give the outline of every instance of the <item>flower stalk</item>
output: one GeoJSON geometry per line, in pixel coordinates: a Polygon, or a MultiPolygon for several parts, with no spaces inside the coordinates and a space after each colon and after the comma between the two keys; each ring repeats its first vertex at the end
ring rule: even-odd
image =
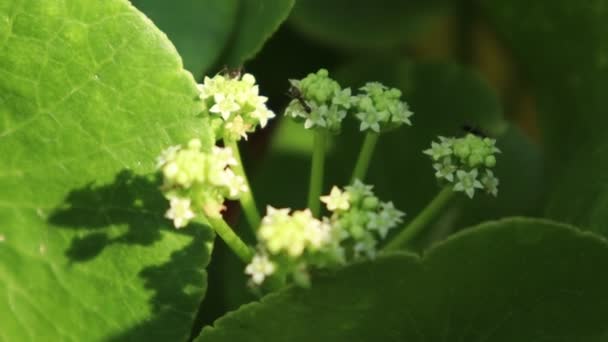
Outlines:
{"type": "Polygon", "coordinates": [[[309,186],[308,207],[314,216],[319,218],[320,210],[320,198],[323,184],[324,168],[326,144],[326,130],[318,129],[314,131],[313,151],[309,186]]]}
{"type": "Polygon", "coordinates": [[[245,263],[250,263],[252,259],[254,254],[252,250],[246,245],[232,229],[222,217],[215,217],[207,216],[206,219],[208,223],[214,230],[222,239],[235,254],[245,263]]]}
{"type": "Polygon", "coordinates": [[[393,251],[402,249],[405,247],[415,238],[436,218],[439,213],[450,201],[454,197],[454,192],[450,186],[445,186],[427,206],[411,221],[383,248],[383,251],[393,251]]]}
{"type": "Polygon", "coordinates": [[[365,136],[364,141],[359,154],[351,179],[351,184],[356,180],[364,181],[376,145],[380,134],[369,130],[365,136]]]}
{"type": "Polygon", "coordinates": [[[247,220],[254,234],[260,225],[261,218],[256,204],[252,189],[243,165],[239,150],[238,143],[234,140],[224,139],[225,146],[231,149],[233,155],[237,162],[237,164],[233,168],[236,175],[243,178],[249,191],[242,193],[239,199],[240,204],[243,210],[247,220]]]}

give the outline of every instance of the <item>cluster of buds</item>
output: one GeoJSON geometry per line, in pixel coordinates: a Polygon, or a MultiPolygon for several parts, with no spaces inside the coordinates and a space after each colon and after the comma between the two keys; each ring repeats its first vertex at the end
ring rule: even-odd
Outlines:
{"type": "Polygon", "coordinates": [[[291,86],[290,92],[293,99],[286,108],[285,114],[297,120],[303,120],[306,129],[316,128],[317,127],[326,129],[332,132],[339,132],[341,128],[341,123],[346,116],[355,99],[351,94],[350,88],[342,89],[338,83],[329,77],[327,69],[321,69],[316,73],[311,73],[301,80],[290,80],[291,86]]]}
{"type": "Polygon", "coordinates": [[[395,88],[389,88],[378,82],[370,82],[360,88],[364,93],[357,96],[354,105],[357,112],[356,116],[360,121],[360,131],[370,130],[378,133],[382,130],[385,130],[397,127],[403,124],[411,125],[410,118],[413,114],[406,103],[400,100],[401,95],[401,91],[395,88]]]}
{"type": "Polygon", "coordinates": [[[245,272],[250,275],[254,285],[260,285],[266,277],[278,271],[282,274],[289,275],[298,285],[307,286],[309,282],[307,270],[309,266],[322,266],[335,265],[342,262],[336,231],[327,221],[314,218],[309,209],[290,212],[290,209],[277,209],[267,206],[267,215],[263,218],[257,234],[259,244],[257,253],[250,264],[246,267],[245,272]]]}
{"type": "Polygon", "coordinates": [[[185,227],[197,215],[197,211],[201,209],[200,213],[211,217],[219,217],[224,207],[223,204],[225,199],[236,199],[244,192],[248,191],[244,178],[235,174],[231,167],[236,166],[237,162],[230,149],[214,146],[208,151],[203,151],[200,139],[192,139],[186,147],[178,146],[172,146],[163,152],[157,161],[157,167],[161,171],[164,180],[162,188],[164,195],[170,202],[170,207],[165,216],[173,221],[175,228],[185,227]]]}
{"type": "Polygon", "coordinates": [[[477,189],[483,189],[486,193],[497,196],[499,180],[494,175],[491,169],[496,165],[496,159],[495,155],[501,151],[495,146],[496,140],[486,137],[484,137],[469,133],[465,137],[457,138],[452,138],[440,137],[438,142],[432,142],[431,147],[423,152],[430,156],[433,161],[433,167],[436,171],[435,175],[439,180],[454,184],[453,190],[466,193],[469,198],[473,198],[474,194],[477,189]]]}
{"type": "Polygon", "coordinates": [[[341,242],[345,249],[346,259],[365,257],[374,258],[379,240],[385,239],[390,229],[400,224],[405,214],[395,208],[392,202],[381,202],[373,193],[372,186],[364,184],[358,180],[342,190],[334,186],[329,195],[321,197],[327,208],[332,214],[329,220],[333,226],[341,233],[341,242]]]}
{"type": "Polygon", "coordinates": [[[320,197],[332,215],[321,219],[314,218],[309,210],[290,212],[290,209],[277,209],[269,207],[257,234],[259,244],[257,253],[244,272],[251,276],[252,284],[259,285],[269,276],[278,273],[291,276],[295,283],[306,287],[309,283],[308,268],[313,267],[333,267],[361,257],[375,257],[377,242],[386,237],[389,230],[401,222],[404,214],[395,208],[391,202],[382,203],[373,194],[372,187],[358,181],[342,190],[334,186],[329,195],[320,197]]]}
{"type": "Polygon", "coordinates": [[[275,117],[275,114],[267,108],[266,104],[267,98],[259,95],[259,88],[253,75],[247,73],[241,76],[239,75],[234,76],[218,74],[212,78],[205,77],[203,84],[199,84],[200,97],[207,109],[210,113],[220,115],[214,117],[218,123],[220,136],[230,140],[237,141],[242,138],[247,139],[247,133],[254,131],[258,124],[263,128],[271,118],[275,117]]]}
{"type": "Polygon", "coordinates": [[[377,82],[371,82],[360,88],[363,93],[356,95],[351,95],[351,88],[342,89],[336,81],[328,77],[328,71],[321,68],[317,73],[307,75],[303,80],[290,80],[292,100],[286,109],[285,114],[296,119],[304,120],[304,126],[308,129],[316,127],[324,128],[332,132],[339,132],[343,120],[350,110],[360,121],[360,131],[370,130],[378,133],[382,130],[394,128],[404,124],[412,125],[409,118],[413,115],[406,103],[400,100],[401,91],[394,88],[389,88],[377,82]]]}

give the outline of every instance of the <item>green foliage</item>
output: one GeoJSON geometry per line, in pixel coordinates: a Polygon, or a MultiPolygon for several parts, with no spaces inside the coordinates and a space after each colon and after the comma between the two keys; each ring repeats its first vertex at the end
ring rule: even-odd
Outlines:
{"type": "Polygon", "coordinates": [[[176,47],[183,59],[185,67],[198,77],[209,71],[214,64],[225,65],[235,67],[252,58],[261,48],[263,42],[270,37],[280,24],[288,15],[295,0],[204,0],[196,1],[180,0],[176,1],[156,0],[133,0],[134,5],[151,18],[169,37],[176,47]]]}
{"type": "Polygon", "coordinates": [[[578,225],[608,236],[608,217],[605,208],[608,201],[608,192],[605,185],[608,165],[605,153],[608,142],[605,132],[608,127],[608,118],[605,114],[605,90],[608,85],[608,48],[602,43],[608,31],[608,13],[603,9],[607,1],[595,0],[583,3],[560,1],[547,6],[540,2],[532,4],[526,1],[488,2],[484,7],[492,19],[499,33],[503,35],[530,77],[538,97],[538,101],[545,148],[550,162],[548,170],[552,179],[550,195],[546,208],[546,216],[578,225]]]}
{"type": "Polygon", "coordinates": [[[395,254],[380,257],[374,261],[355,264],[336,272],[317,277],[311,290],[289,288],[266,297],[261,302],[247,305],[217,321],[213,328],[205,328],[197,341],[367,341],[482,341],[596,341],[605,331],[605,316],[608,312],[608,301],[603,294],[608,283],[604,267],[608,261],[608,244],[602,239],[550,221],[515,218],[480,225],[452,237],[431,249],[422,257],[412,254],[395,254]]]}
{"type": "Polygon", "coordinates": [[[295,27],[305,33],[331,44],[352,48],[390,48],[408,43],[427,27],[435,16],[445,7],[445,0],[383,0],[379,1],[359,0],[335,0],[331,1],[315,0],[297,1],[291,20],[295,27]],[[347,9],[349,15],[344,15],[347,9]]]}
{"type": "Polygon", "coordinates": [[[239,12],[239,0],[231,0],[168,1],[164,0],[133,0],[132,3],[152,20],[159,28],[165,32],[177,49],[183,60],[184,67],[190,71],[197,77],[201,76],[218,62],[223,51],[230,43],[231,35],[237,24],[237,16],[239,12]]]}
{"type": "Polygon", "coordinates": [[[100,2],[75,0],[66,2],[11,1],[0,4],[0,21],[6,23],[0,51],[0,230],[0,317],[3,338],[13,341],[36,340],[183,339],[189,335],[194,314],[206,288],[205,265],[209,262],[212,234],[204,225],[178,234],[162,216],[167,206],[158,191],[159,181],[148,175],[155,169],[154,158],[165,146],[199,135],[209,146],[211,135],[200,119],[202,108],[193,79],[182,68],[178,57],[169,41],[126,1],[113,0],[100,2]]]}
{"type": "MultiPolygon", "coordinates": [[[[103,0],[7,0],[0,3],[0,341],[50,340],[103,341],[177,341],[197,337],[204,341],[374,341],[379,340],[604,341],[608,336],[608,275],[608,193],[607,122],[604,106],[608,61],[605,39],[608,29],[608,2],[449,1],[187,0],[103,0]],[[154,160],[166,148],[194,140],[197,149],[208,152],[229,128],[234,140],[251,133],[240,143],[251,186],[244,206],[249,217],[267,205],[289,207],[313,220],[305,205],[314,134],[290,120],[270,121],[266,130],[253,133],[254,123],[264,127],[272,112],[282,113],[289,102],[303,107],[300,100],[285,96],[292,80],[326,67],[342,88],[337,103],[344,108],[336,133],[326,140],[325,177],[317,179],[330,211],[347,210],[341,189],[350,183],[364,138],[357,116],[370,128],[378,119],[360,113],[396,108],[404,123],[412,112],[412,127],[384,127],[367,136],[365,157],[359,172],[377,195],[407,213],[405,226],[441,191],[434,172],[446,179],[451,173],[432,163],[423,152],[437,136],[464,137],[463,125],[476,126],[487,134],[502,152],[496,159],[462,157],[468,172],[484,163],[500,181],[499,196],[454,197],[404,252],[380,252],[377,258],[327,270],[310,269],[310,289],[287,287],[258,299],[246,285],[245,265],[213,243],[214,234],[202,218],[177,231],[192,216],[188,204],[201,212],[200,203],[176,201],[171,209],[162,192],[175,194],[175,182],[163,183],[154,160]],[[259,85],[250,89],[269,110],[222,126],[220,114],[228,118],[236,103],[228,90],[223,98],[211,94],[202,100],[196,82],[225,66],[236,67],[244,63],[259,85]],[[538,108],[539,134],[519,127],[523,120],[511,120],[518,108],[513,96],[483,79],[497,80],[477,54],[484,54],[479,38],[489,26],[507,50],[499,53],[518,69],[507,69],[519,93],[528,91],[538,108]],[[524,215],[550,219],[515,218],[485,221],[524,215]],[[367,84],[363,101],[358,89],[367,84]],[[427,55],[443,59],[429,62],[427,55]]],[[[237,222],[235,232],[218,217],[208,221],[237,242],[248,261],[254,252],[253,234],[237,222]]],[[[243,188],[247,181],[241,165],[233,171],[216,164],[215,185],[227,180],[224,174],[238,175],[239,183],[224,190],[243,188]]],[[[280,283],[261,257],[247,272],[257,278],[269,276],[269,289],[280,283]]],[[[216,77],[236,82],[254,79],[231,70],[216,77]]],[[[367,201],[369,221],[380,214],[376,197],[367,201]]],[[[400,229],[385,226],[379,233],[390,243],[400,229]]],[[[189,157],[179,161],[199,175],[199,165],[189,157]]],[[[224,216],[229,223],[239,220],[230,208],[224,216]]],[[[240,160],[235,140],[224,141],[240,160]]],[[[214,213],[224,208],[223,203],[225,195],[214,203],[214,213]]],[[[480,146],[481,138],[469,136],[469,146],[480,146]]],[[[301,92],[323,93],[323,89],[302,87],[301,92]]],[[[321,228],[333,221],[314,220],[321,228]]],[[[402,217],[393,211],[393,224],[402,217]]],[[[283,250],[296,248],[290,241],[283,250]]]]}

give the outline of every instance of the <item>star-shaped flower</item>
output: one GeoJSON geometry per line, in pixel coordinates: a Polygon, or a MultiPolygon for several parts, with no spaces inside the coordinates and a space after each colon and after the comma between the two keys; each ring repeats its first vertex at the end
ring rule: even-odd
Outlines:
{"type": "Polygon", "coordinates": [[[228,120],[232,114],[240,109],[239,105],[232,96],[227,96],[222,93],[215,93],[214,98],[215,104],[208,110],[213,113],[220,114],[224,120],[228,120]]]}
{"type": "Polygon", "coordinates": [[[321,201],[325,203],[328,210],[332,211],[341,210],[348,210],[350,206],[349,200],[350,196],[348,192],[341,191],[338,187],[334,186],[331,190],[329,195],[321,196],[321,201]]]}
{"type": "Polygon", "coordinates": [[[487,193],[491,194],[496,197],[498,192],[498,188],[499,182],[498,178],[496,178],[491,170],[486,170],[486,174],[482,177],[481,182],[483,185],[487,193]]]}
{"type": "Polygon", "coordinates": [[[251,262],[246,266],[245,271],[246,274],[250,275],[252,280],[254,284],[258,285],[262,284],[265,278],[273,274],[276,268],[275,264],[270,261],[266,255],[262,255],[256,254],[253,258],[251,262]]]}
{"type": "Polygon", "coordinates": [[[476,169],[474,169],[468,172],[462,170],[458,170],[456,174],[457,178],[457,182],[452,190],[456,191],[465,192],[469,198],[473,198],[476,189],[482,189],[483,185],[477,179],[478,173],[476,169]]]}
{"type": "Polygon", "coordinates": [[[175,197],[170,197],[170,209],[166,212],[165,217],[172,220],[174,224],[175,228],[181,228],[187,225],[191,219],[195,217],[194,213],[191,209],[191,201],[190,199],[175,197]]]}
{"type": "Polygon", "coordinates": [[[456,165],[453,164],[450,157],[445,157],[441,162],[435,163],[434,162],[433,167],[436,171],[435,176],[439,179],[444,179],[450,182],[454,182],[454,173],[457,169],[456,165]]]}
{"type": "Polygon", "coordinates": [[[369,129],[378,133],[380,132],[380,126],[379,124],[381,117],[378,112],[361,112],[355,115],[361,122],[360,127],[360,131],[363,131],[369,129]]]}

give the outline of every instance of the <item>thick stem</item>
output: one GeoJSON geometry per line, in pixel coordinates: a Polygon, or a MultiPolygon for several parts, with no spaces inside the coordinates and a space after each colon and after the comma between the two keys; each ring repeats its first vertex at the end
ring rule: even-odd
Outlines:
{"type": "Polygon", "coordinates": [[[253,232],[256,232],[260,224],[261,219],[255,201],[252,188],[251,187],[246,173],[244,169],[237,142],[225,139],[224,142],[225,146],[230,148],[234,156],[237,161],[237,165],[233,169],[236,175],[243,177],[246,185],[249,190],[246,192],[241,194],[239,201],[244,212],[247,220],[253,232]]]}
{"type": "Polygon", "coordinates": [[[379,134],[375,132],[369,131],[366,135],[358,157],[353,174],[351,180],[351,184],[357,179],[364,181],[375,147],[379,137],[379,134]]]}
{"type": "Polygon", "coordinates": [[[446,205],[454,195],[454,193],[449,185],[448,185],[438,193],[436,197],[408,224],[402,229],[400,233],[391,240],[383,249],[383,251],[392,251],[401,249],[406,246],[413,239],[429,224],[446,205]]]}
{"type": "Polygon", "coordinates": [[[326,131],[317,128],[314,135],[313,150],[311,170],[309,187],[308,206],[314,216],[318,218],[320,211],[320,199],[323,183],[323,176],[325,156],[326,140],[326,131]]]}
{"type": "Polygon", "coordinates": [[[244,263],[249,263],[253,256],[253,252],[234,232],[224,219],[220,217],[216,218],[210,217],[206,217],[209,224],[228,246],[244,263]]]}

